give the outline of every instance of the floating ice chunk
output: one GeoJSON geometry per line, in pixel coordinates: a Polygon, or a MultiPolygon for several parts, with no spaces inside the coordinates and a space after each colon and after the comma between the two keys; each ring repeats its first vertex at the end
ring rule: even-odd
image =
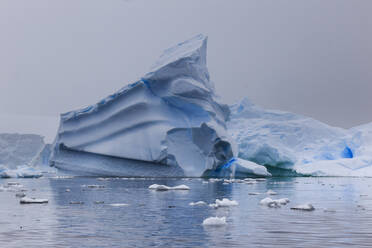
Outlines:
{"type": "Polygon", "coordinates": [[[129,204],[123,203],[112,203],[114,204],[109,204],[110,206],[117,207],[122,207],[129,206],[129,204]]]}
{"type": "Polygon", "coordinates": [[[281,205],[285,205],[290,202],[288,198],[284,198],[275,200],[268,197],[263,199],[260,202],[261,205],[264,205],[269,207],[272,208],[280,207],[281,205]]]}
{"type": "Polygon", "coordinates": [[[70,189],[66,189],[65,192],[70,192],[70,189]]]}
{"type": "Polygon", "coordinates": [[[292,210],[299,210],[308,211],[312,211],[316,209],[313,207],[314,206],[308,203],[305,204],[299,205],[298,205],[294,207],[291,207],[292,210]]]}
{"type": "Polygon", "coordinates": [[[238,202],[234,200],[230,200],[226,198],[221,199],[223,200],[216,199],[216,202],[215,203],[217,207],[224,207],[237,206],[238,204],[238,202]]]}
{"type": "Polygon", "coordinates": [[[113,178],[97,178],[98,181],[105,181],[110,180],[113,178]]]}
{"type": "Polygon", "coordinates": [[[75,205],[81,205],[85,203],[82,201],[70,201],[69,205],[70,204],[75,205]]]}
{"type": "Polygon", "coordinates": [[[149,189],[158,190],[160,188],[161,191],[163,188],[166,190],[170,189],[168,188],[170,187],[163,185],[153,184],[148,187],[149,189]]]}
{"type": "Polygon", "coordinates": [[[276,192],[272,190],[268,190],[266,193],[266,194],[271,195],[277,195],[277,193],[276,192]]]}
{"type": "Polygon", "coordinates": [[[190,190],[190,187],[189,187],[185,185],[177,185],[179,186],[171,187],[172,190],[190,190]]]}
{"type": "Polygon", "coordinates": [[[180,185],[172,187],[171,187],[164,185],[163,185],[154,184],[149,186],[149,189],[160,191],[175,190],[190,190],[190,188],[188,186],[184,185],[180,185]]]}
{"type": "Polygon", "coordinates": [[[205,219],[202,224],[202,225],[207,226],[221,226],[226,225],[226,217],[210,217],[206,219],[205,219]]]}
{"type": "Polygon", "coordinates": [[[249,192],[248,195],[258,195],[262,193],[254,192],[249,192]]]}
{"type": "Polygon", "coordinates": [[[218,182],[223,180],[224,179],[215,178],[211,178],[210,177],[209,182],[218,182]]]}
{"type": "Polygon", "coordinates": [[[200,201],[196,202],[192,202],[188,204],[191,206],[202,206],[207,204],[207,203],[203,201],[200,201]]]}
{"type": "Polygon", "coordinates": [[[283,198],[275,200],[280,204],[285,205],[291,201],[287,198],[283,198]]]}
{"type": "Polygon", "coordinates": [[[24,197],[20,199],[20,203],[23,204],[37,204],[48,203],[48,199],[40,199],[34,198],[24,197]]]}

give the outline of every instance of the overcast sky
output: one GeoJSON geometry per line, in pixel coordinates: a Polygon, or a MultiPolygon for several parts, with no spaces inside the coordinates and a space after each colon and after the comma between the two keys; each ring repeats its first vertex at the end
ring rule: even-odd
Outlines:
{"type": "Polygon", "coordinates": [[[54,115],[89,105],[141,77],[155,61],[164,49],[202,32],[209,36],[208,51],[208,67],[218,93],[230,104],[246,96],[255,103],[265,107],[292,111],[310,116],[336,126],[348,127],[372,121],[372,1],[344,0],[272,0],[242,1],[192,0],[129,0],[0,0],[0,114],[54,115]]]}

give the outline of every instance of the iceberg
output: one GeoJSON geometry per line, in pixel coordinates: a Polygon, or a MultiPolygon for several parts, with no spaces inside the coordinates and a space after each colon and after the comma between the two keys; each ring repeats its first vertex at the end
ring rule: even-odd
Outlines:
{"type": "MultiPolygon", "coordinates": [[[[196,177],[220,174],[224,175],[234,173],[230,167],[231,161],[237,154],[237,146],[225,127],[231,111],[227,105],[219,103],[206,64],[207,37],[203,35],[198,35],[193,38],[166,50],[149,72],[136,82],[125,87],[95,104],[85,108],[61,114],[58,132],[53,145],[50,164],[62,170],[78,175],[159,177],[180,176],[196,177]]],[[[251,164],[243,164],[241,159],[237,171],[241,168],[243,174],[248,172],[253,174],[257,171],[262,175],[268,175],[264,167],[257,165],[253,168],[251,164]]]]}
{"type": "Polygon", "coordinates": [[[43,176],[38,168],[39,166],[48,164],[50,147],[44,143],[44,139],[41,135],[31,134],[5,133],[0,134],[0,178],[35,178],[43,176]]]}
{"type": "Polygon", "coordinates": [[[238,157],[265,166],[272,175],[280,176],[372,176],[372,123],[349,129],[333,127],[311,118],[293,113],[275,110],[264,109],[252,103],[246,98],[240,102],[231,106],[231,117],[227,124],[229,132],[237,142],[239,148],[238,157]]]}
{"type": "Polygon", "coordinates": [[[18,166],[28,164],[42,151],[45,145],[42,136],[31,134],[5,133],[1,133],[0,136],[0,164],[5,165],[10,169],[14,169],[18,166]]]}

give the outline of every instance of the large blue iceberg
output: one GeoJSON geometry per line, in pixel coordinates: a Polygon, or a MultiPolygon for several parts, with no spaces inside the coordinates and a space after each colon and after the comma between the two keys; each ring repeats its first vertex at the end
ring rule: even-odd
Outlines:
{"type": "Polygon", "coordinates": [[[214,89],[214,84],[210,79],[206,63],[207,36],[200,35],[166,50],[153,67],[150,72],[138,81],[125,87],[95,104],[79,110],[69,112],[61,115],[59,130],[53,145],[50,163],[57,168],[77,174],[88,175],[129,176],[221,176],[235,172],[265,176],[270,175],[264,167],[242,160],[234,159],[237,154],[237,149],[233,140],[227,131],[226,122],[229,117],[230,111],[228,106],[218,102],[214,89]]]}

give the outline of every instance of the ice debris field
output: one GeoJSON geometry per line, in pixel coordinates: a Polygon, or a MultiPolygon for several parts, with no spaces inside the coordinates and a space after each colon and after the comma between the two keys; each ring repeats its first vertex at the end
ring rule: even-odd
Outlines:
{"type": "MultiPolygon", "coordinates": [[[[284,176],[372,176],[372,123],[349,129],[333,127],[308,117],[281,111],[264,109],[253,104],[247,98],[231,106],[221,103],[216,93],[208,72],[206,60],[207,48],[207,36],[199,35],[191,39],[165,50],[151,70],[140,79],[98,102],[85,108],[61,114],[59,127],[54,142],[46,145],[41,136],[34,134],[0,134],[0,177],[41,177],[50,165],[59,171],[72,175],[91,176],[147,177],[203,177],[226,178],[284,176]]],[[[158,184],[156,190],[175,190],[158,184]]],[[[222,220],[213,219],[206,223],[223,222],[222,220]]]]}

